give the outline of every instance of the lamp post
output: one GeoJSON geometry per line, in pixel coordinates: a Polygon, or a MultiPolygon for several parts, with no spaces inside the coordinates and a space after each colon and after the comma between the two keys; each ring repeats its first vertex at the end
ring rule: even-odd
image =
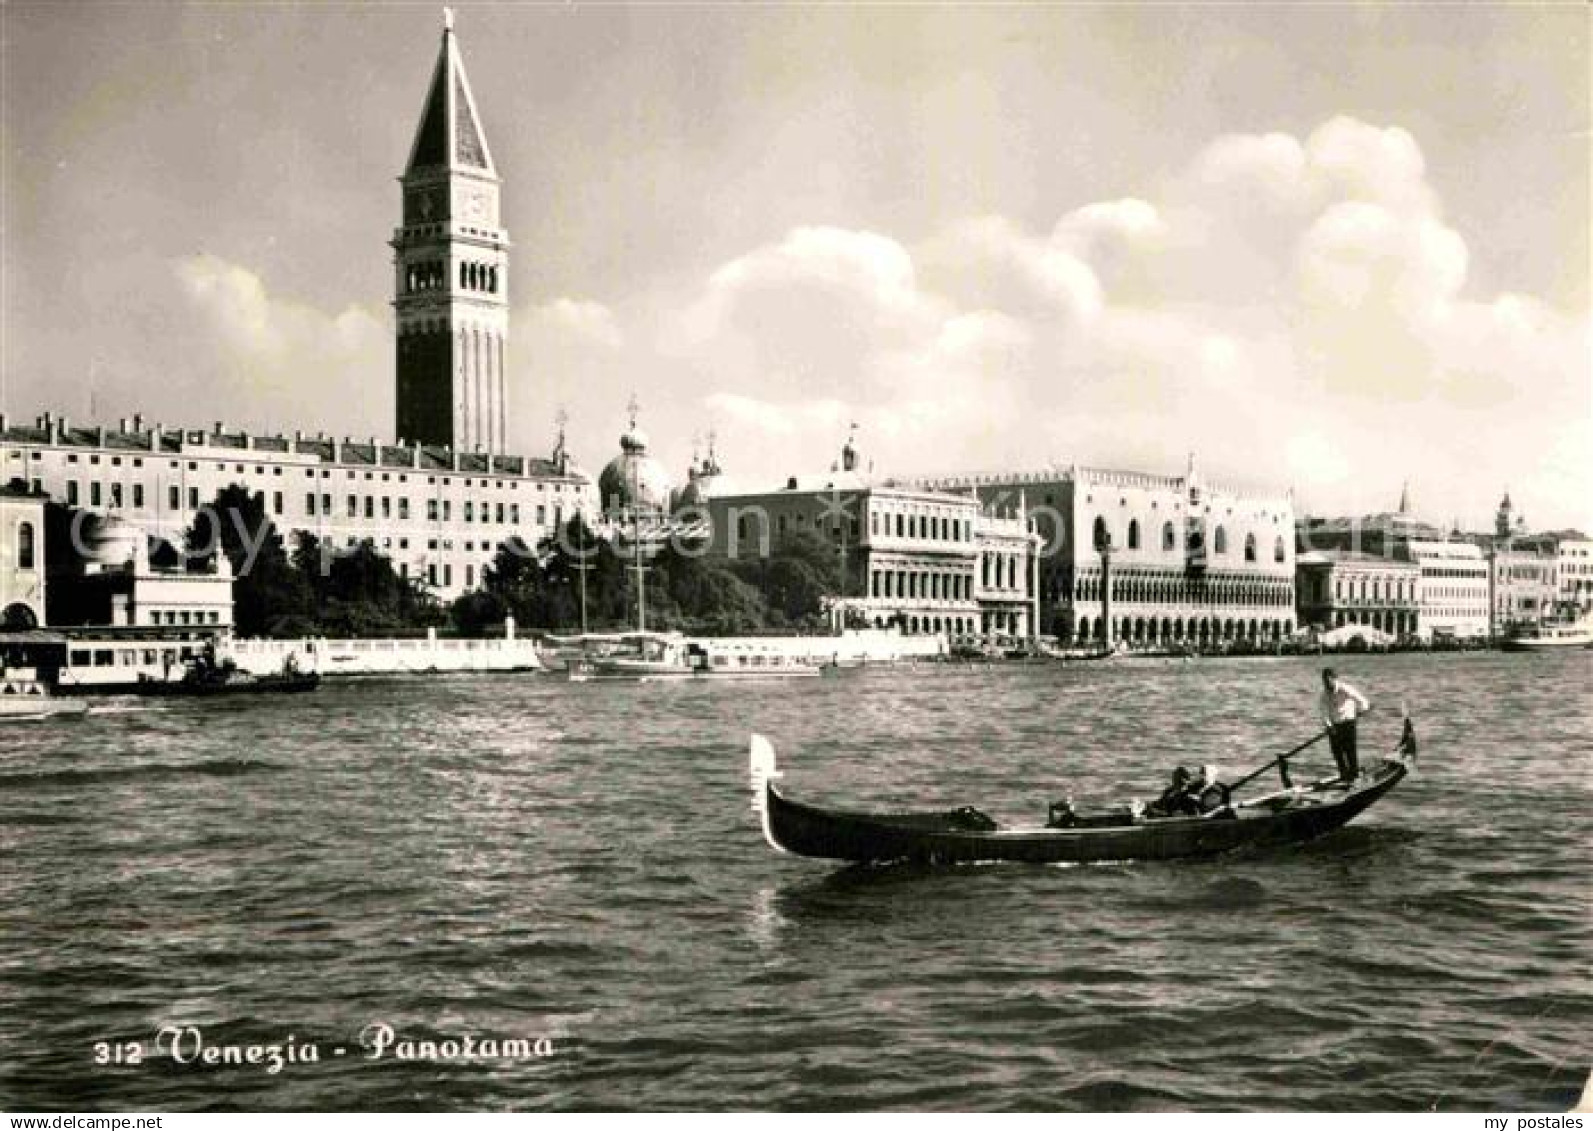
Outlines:
{"type": "Polygon", "coordinates": [[[588,631],[587,589],[586,574],[594,566],[586,560],[587,551],[585,545],[586,530],[584,520],[577,511],[578,531],[580,542],[577,552],[578,563],[572,567],[579,573],[580,625],[581,635],[585,636],[588,631]]]}

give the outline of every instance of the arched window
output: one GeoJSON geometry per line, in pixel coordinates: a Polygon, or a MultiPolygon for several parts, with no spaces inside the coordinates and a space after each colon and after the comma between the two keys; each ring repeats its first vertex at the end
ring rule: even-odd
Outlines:
{"type": "Polygon", "coordinates": [[[1107,526],[1103,517],[1097,517],[1094,522],[1093,529],[1093,546],[1098,550],[1106,548],[1109,543],[1109,534],[1107,526]]]}
{"type": "Polygon", "coordinates": [[[18,553],[17,566],[19,570],[35,570],[35,532],[32,523],[24,522],[18,527],[18,553]]]}
{"type": "Polygon", "coordinates": [[[1286,559],[1286,548],[1282,536],[1278,536],[1275,541],[1274,554],[1274,561],[1277,563],[1283,563],[1286,559]]]}
{"type": "Polygon", "coordinates": [[[1164,523],[1162,535],[1162,549],[1165,551],[1172,551],[1176,549],[1176,536],[1173,524],[1171,521],[1164,523]]]}
{"type": "Polygon", "coordinates": [[[1140,527],[1136,518],[1130,522],[1128,530],[1128,549],[1140,549],[1140,527]]]}
{"type": "Polygon", "coordinates": [[[1222,555],[1227,553],[1227,540],[1225,528],[1219,525],[1216,529],[1213,541],[1213,550],[1215,554],[1222,555]]]}
{"type": "Polygon", "coordinates": [[[1244,561],[1252,563],[1257,561],[1257,548],[1255,538],[1253,534],[1247,534],[1244,549],[1244,561]]]}

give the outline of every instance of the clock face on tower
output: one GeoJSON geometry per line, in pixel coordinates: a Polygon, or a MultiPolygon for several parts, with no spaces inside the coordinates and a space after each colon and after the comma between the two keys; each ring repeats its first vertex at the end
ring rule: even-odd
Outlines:
{"type": "Polygon", "coordinates": [[[476,189],[469,189],[463,194],[462,205],[463,218],[476,223],[484,223],[488,221],[489,201],[488,193],[484,190],[476,189]]]}
{"type": "Polygon", "coordinates": [[[406,197],[407,212],[406,221],[411,224],[426,223],[442,218],[441,197],[437,189],[433,188],[411,190],[406,197]]]}

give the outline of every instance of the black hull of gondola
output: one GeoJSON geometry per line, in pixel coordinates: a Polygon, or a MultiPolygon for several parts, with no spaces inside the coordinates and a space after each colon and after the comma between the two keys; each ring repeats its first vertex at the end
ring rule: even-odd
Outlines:
{"type": "Polygon", "coordinates": [[[1407,773],[1406,763],[1388,759],[1352,789],[1302,796],[1271,812],[1238,808],[1229,814],[1150,820],[1101,827],[1049,828],[999,828],[976,832],[952,827],[949,814],[863,814],[825,809],[786,798],[772,783],[765,783],[765,831],[772,845],[794,855],[857,863],[969,864],[995,862],[1050,864],[1167,860],[1221,855],[1244,850],[1302,844],[1344,826],[1390,791],[1407,773]]]}

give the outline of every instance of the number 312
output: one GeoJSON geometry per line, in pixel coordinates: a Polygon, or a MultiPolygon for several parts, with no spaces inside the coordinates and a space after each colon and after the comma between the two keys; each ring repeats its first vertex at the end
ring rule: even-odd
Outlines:
{"type": "Polygon", "coordinates": [[[113,1044],[106,1042],[96,1042],[93,1047],[94,1053],[94,1062],[98,1065],[139,1065],[142,1060],[142,1048],[138,1042],[128,1042],[121,1044],[113,1044]]]}

